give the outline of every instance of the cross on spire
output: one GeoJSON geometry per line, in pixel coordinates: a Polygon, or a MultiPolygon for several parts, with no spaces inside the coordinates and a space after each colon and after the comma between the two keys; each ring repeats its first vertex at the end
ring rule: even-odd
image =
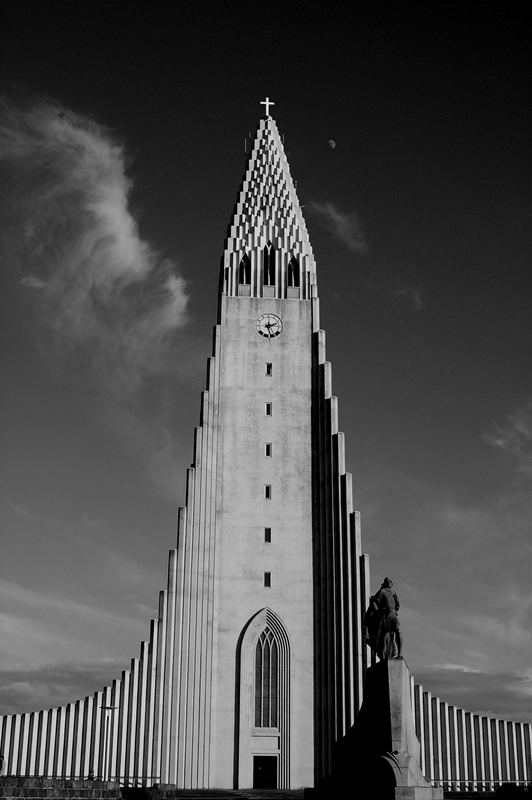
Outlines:
{"type": "Polygon", "coordinates": [[[260,101],[260,104],[265,106],[266,114],[266,116],[269,116],[269,106],[275,105],[274,101],[271,101],[268,96],[267,96],[265,100],[264,101],[260,101]]]}

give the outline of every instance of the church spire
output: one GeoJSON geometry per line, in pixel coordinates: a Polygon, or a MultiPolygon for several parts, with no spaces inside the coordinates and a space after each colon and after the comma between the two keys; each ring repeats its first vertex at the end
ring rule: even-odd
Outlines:
{"type": "Polygon", "coordinates": [[[242,296],[308,299],[316,295],[315,262],[307,230],[282,142],[276,123],[268,113],[273,102],[267,98],[262,102],[267,113],[260,121],[251,150],[226,239],[222,263],[221,287],[223,295],[242,296]]]}

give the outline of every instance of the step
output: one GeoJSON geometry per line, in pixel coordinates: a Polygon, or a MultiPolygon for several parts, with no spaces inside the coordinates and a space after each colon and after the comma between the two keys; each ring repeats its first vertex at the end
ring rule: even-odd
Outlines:
{"type": "Polygon", "coordinates": [[[119,784],[113,781],[55,778],[8,776],[0,776],[0,800],[123,800],[119,784]]]}
{"type": "Polygon", "coordinates": [[[254,800],[262,800],[262,798],[271,798],[271,800],[297,800],[304,797],[304,789],[296,790],[262,789],[241,789],[237,790],[221,789],[196,789],[192,790],[176,789],[164,789],[159,788],[152,790],[162,797],[166,798],[183,797],[187,797],[192,799],[200,795],[215,798],[224,795],[238,800],[240,798],[254,800]]]}

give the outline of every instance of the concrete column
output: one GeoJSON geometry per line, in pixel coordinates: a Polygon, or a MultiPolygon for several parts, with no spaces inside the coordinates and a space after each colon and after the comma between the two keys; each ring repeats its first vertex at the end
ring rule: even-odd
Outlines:
{"type": "Polygon", "coordinates": [[[75,774],[73,762],[74,740],[75,716],[75,703],[70,703],[66,706],[65,725],[65,742],[64,765],[64,772],[66,776],[71,776],[75,774]]]}
{"type": "Polygon", "coordinates": [[[503,751],[501,745],[501,740],[499,720],[494,718],[493,722],[494,736],[494,741],[496,752],[496,776],[497,782],[501,783],[506,779],[503,771],[503,751]]]}
{"type": "Polygon", "coordinates": [[[529,774],[528,766],[526,760],[525,730],[525,723],[521,722],[519,726],[519,735],[521,754],[522,754],[521,761],[522,779],[525,783],[529,783],[529,774]]]}
{"type": "Polygon", "coordinates": [[[466,726],[466,733],[468,745],[467,749],[468,751],[469,777],[473,784],[473,791],[476,791],[477,770],[476,757],[476,748],[474,726],[474,715],[468,712],[465,716],[466,726]]]}
{"type": "Polygon", "coordinates": [[[81,759],[84,734],[84,709],[85,705],[83,700],[78,700],[75,705],[76,711],[76,733],[74,747],[74,755],[73,772],[75,776],[80,777],[82,776],[82,768],[81,759]]]}
{"type": "Polygon", "coordinates": [[[83,760],[83,776],[87,777],[92,768],[91,747],[94,708],[93,710],[94,701],[93,697],[90,696],[85,699],[85,738],[83,760]]]}
{"type": "MultiPolygon", "coordinates": [[[[167,605],[166,591],[162,590],[159,595],[159,611],[157,629],[158,630],[157,641],[156,669],[157,673],[156,680],[155,703],[154,737],[153,756],[153,774],[159,776],[160,782],[163,782],[162,764],[162,746],[164,703],[165,660],[166,646],[166,627],[167,605]]],[[[182,553],[180,558],[183,558],[182,553]]]]}
{"type": "Polygon", "coordinates": [[[120,685],[120,707],[118,713],[120,721],[119,726],[118,753],[118,768],[117,777],[123,778],[127,777],[128,771],[127,757],[128,751],[128,724],[129,712],[130,690],[130,670],[123,670],[120,685]]]}
{"type": "Polygon", "coordinates": [[[49,710],[44,710],[40,712],[40,720],[39,753],[37,767],[37,775],[45,775],[46,766],[45,768],[46,761],[46,751],[48,740],[48,734],[49,710]]]}
{"type": "Polygon", "coordinates": [[[137,752],[136,769],[136,774],[140,777],[146,774],[144,765],[145,745],[145,733],[147,725],[147,700],[149,647],[148,642],[144,641],[141,646],[139,665],[139,694],[137,712],[138,725],[137,726],[137,741],[136,748],[137,752]]]}
{"type": "Polygon", "coordinates": [[[120,716],[121,683],[121,679],[115,679],[112,683],[111,697],[110,704],[114,709],[110,714],[110,734],[109,763],[108,772],[111,779],[115,779],[119,773],[118,752],[119,733],[118,726],[120,716]]]}
{"type": "Polygon", "coordinates": [[[65,776],[65,770],[64,766],[65,756],[65,738],[66,716],[66,707],[63,706],[58,709],[58,737],[56,759],[56,764],[55,775],[60,776],[65,776]]]}
{"type": "Polygon", "coordinates": [[[425,775],[431,782],[434,778],[434,759],[433,736],[432,701],[431,693],[428,691],[423,693],[423,711],[425,722],[424,741],[422,741],[422,747],[424,746],[426,756],[425,763],[425,775]]]}
{"type": "Polygon", "coordinates": [[[460,740],[461,763],[462,767],[460,775],[460,778],[464,788],[467,788],[466,784],[468,783],[470,775],[469,768],[468,750],[467,743],[467,734],[465,712],[463,709],[458,709],[459,736],[460,740]]]}
{"type": "Polygon", "coordinates": [[[38,738],[39,714],[38,712],[31,712],[30,715],[29,734],[28,757],[26,770],[26,774],[31,775],[35,775],[36,765],[38,738]]]}
{"type": "Polygon", "coordinates": [[[433,728],[435,732],[434,763],[434,778],[438,779],[440,786],[443,779],[442,748],[442,735],[441,704],[440,699],[436,697],[432,699],[432,712],[433,728]]]}
{"type": "Polygon", "coordinates": [[[510,742],[511,770],[512,778],[515,780],[519,780],[519,768],[517,748],[516,726],[515,722],[512,721],[508,723],[510,728],[510,742]]]}
{"type": "Polygon", "coordinates": [[[449,723],[449,707],[448,702],[440,701],[440,711],[442,718],[443,741],[442,754],[442,776],[446,782],[444,788],[451,789],[450,777],[452,777],[451,758],[451,743],[449,723]]]}

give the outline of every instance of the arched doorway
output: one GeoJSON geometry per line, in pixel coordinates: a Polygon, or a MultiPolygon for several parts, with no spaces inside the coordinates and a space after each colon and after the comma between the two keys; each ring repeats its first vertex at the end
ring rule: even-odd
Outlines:
{"type": "Polygon", "coordinates": [[[250,619],[243,630],[237,655],[237,683],[239,723],[236,745],[238,749],[238,771],[236,783],[239,788],[272,788],[285,789],[290,787],[289,743],[290,729],[290,645],[288,635],[282,621],[271,609],[264,608],[250,619]]]}

